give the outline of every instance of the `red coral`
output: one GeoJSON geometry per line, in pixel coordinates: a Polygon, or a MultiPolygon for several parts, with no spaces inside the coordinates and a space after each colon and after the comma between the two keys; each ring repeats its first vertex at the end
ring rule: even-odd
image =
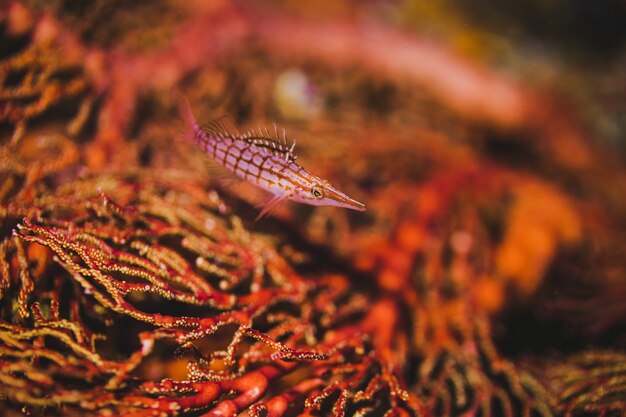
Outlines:
{"type": "MultiPolygon", "coordinates": [[[[156,410],[170,415],[192,409],[210,409],[214,415],[238,413],[254,403],[253,413],[265,409],[273,415],[283,415],[286,400],[300,398],[305,411],[331,407],[335,415],[343,415],[347,408],[415,412],[416,400],[405,391],[387,365],[369,348],[368,335],[357,325],[341,325],[344,315],[363,314],[366,305],[345,311],[338,305],[355,297],[344,283],[337,288],[343,277],[317,283],[298,275],[264,239],[246,230],[237,217],[222,218],[220,214],[229,210],[214,191],[208,193],[190,183],[180,188],[174,180],[152,178],[141,173],[139,181],[123,177],[100,177],[79,181],[35,200],[35,204],[24,207],[25,219],[19,224],[14,237],[3,242],[4,281],[7,292],[17,291],[17,317],[22,324],[3,324],[5,376],[3,395],[13,401],[38,406],[57,406],[61,412],[69,412],[75,407],[99,413],[111,412],[144,415],[156,410]],[[143,360],[154,353],[155,345],[171,340],[196,356],[188,363],[188,380],[133,381],[143,360]],[[97,341],[106,337],[103,329],[125,316],[149,324],[132,330],[140,345],[123,360],[107,360],[97,341]],[[293,388],[259,403],[273,383],[288,377],[293,388]],[[55,262],[30,270],[26,252],[43,252],[48,259],[54,256],[55,262]],[[230,339],[224,349],[208,348],[203,344],[207,336],[223,337],[225,327],[230,339]],[[153,308],[165,304],[203,313],[170,315],[153,308]],[[337,308],[332,320],[319,321],[331,306],[337,308]],[[36,360],[23,362],[23,355],[31,356],[36,360]],[[234,399],[223,398],[231,393],[238,393],[234,399]]],[[[13,315],[5,304],[5,319],[13,315]]]]}
{"type": "Polygon", "coordinates": [[[507,78],[418,35],[356,18],[357,10],[322,21],[297,15],[287,6],[260,10],[251,5],[229,2],[193,3],[184,11],[164,1],[146,6],[147,15],[100,3],[82,14],[60,3],[29,8],[14,0],[0,6],[10,47],[18,36],[28,41],[0,59],[0,120],[11,125],[13,138],[0,138],[0,391],[6,411],[21,409],[44,415],[173,415],[180,414],[280,416],[295,415],[550,415],[554,412],[607,414],[622,407],[623,381],[619,354],[603,355],[593,351],[538,369],[502,349],[501,322],[512,308],[530,309],[546,301],[546,293],[565,270],[568,282],[560,286],[555,304],[569,321],[582,314],[598,335],[623,320],[620,295],[625,287],[609,258],[623,248],[621,233],[604,234],[621,223],[610,215],[624,210],[614,186],[625,172],[572,123],[575,117],[548,93],[507,78]],[[276,116],[272,104],[273,81],[293,65],[307,69],[301,73],[321,109],[298,133],[303,160],[351,194],[367,196],[368,211],[357,216],[342,211],[293,205],[279,213],[280,222],[246,223],[250,208],[233,193],[200,177],[205,162],[178,142],[169,89],[181,88],[199,109],[222,106],[243,122],[276,116]],[[489,141],[509,142],[521,148],[521,167],[491,154],[489,141]],[[578,287],[592,286],[600,294],[581,303],[578,287]],[[85,35],[108,30],[117,34],[104,42],[85,35]],[[143,39],[153,16],[169,15],[143,39]],[[576,270],[582,256],[592,266],[584,274],[576,270]],[[574,259],[564,269],[558,258],[569,251],[574,259]],[[123,17],[144,23],[129,30],[123,17]],[[594,244],[609,255],[594,257],[594,244]]]}

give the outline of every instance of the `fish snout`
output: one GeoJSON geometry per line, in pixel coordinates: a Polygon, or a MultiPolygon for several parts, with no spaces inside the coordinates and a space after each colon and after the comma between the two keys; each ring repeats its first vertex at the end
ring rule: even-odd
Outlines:
{"type": "Polygon", "coordinates": [[[346,208],[358,211],[366,211],[366,205],[335,189],[331,188],[330,190],[327,190],[327,194],[326,199],[330,200],[330,205],[346,208]]]}

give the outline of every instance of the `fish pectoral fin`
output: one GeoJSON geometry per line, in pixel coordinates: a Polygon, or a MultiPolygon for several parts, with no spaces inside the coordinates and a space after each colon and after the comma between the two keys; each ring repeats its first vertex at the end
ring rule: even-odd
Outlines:
{"type": "Polygon", "coordinates": [[[269,200],[260,206],[261,210],[260,214],[256,217],[255,221],[257,221],[273,212],[282,204],[288,200],[289,196],[287,195],[278,195],[269,200]]]}
{"type": "Polygon", "coordinates": [[[242,182],[243,180],[236,176],[230,171],[215,161],[207,157],[205,160],[207,161],[206,166],[207,171],[206,172],[210,180],[215,182],[223,188],[229,188],[242,182]]]}

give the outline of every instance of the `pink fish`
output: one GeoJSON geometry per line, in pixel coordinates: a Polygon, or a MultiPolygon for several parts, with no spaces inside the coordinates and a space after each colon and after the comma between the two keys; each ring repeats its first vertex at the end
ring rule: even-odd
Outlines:
{"type": "Polygon", "coordinates": [[[264,204],[257,220],[270,213],[287,200],[317,206],[336,206],[361,211],[365,210],[366,206],[336,189],[328,181],[309,172],[296,162],[296,157],[293,153],[295,141],[289,147],[284,129],[281,138],[275,125],[273,135],[266,129],[251,130],[244,134],[240,133],[228,117],[222,117],[202,127],[198,125],[188,102],[181,97],[181,112],[185,122],[189,137],[216,163],[231,172],[236,176],[271,193],[275,196],[264,204]]]}

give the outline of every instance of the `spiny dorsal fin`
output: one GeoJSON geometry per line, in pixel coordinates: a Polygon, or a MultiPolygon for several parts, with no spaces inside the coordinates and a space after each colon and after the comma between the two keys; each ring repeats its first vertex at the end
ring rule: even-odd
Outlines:
{"type": "Polygon", "coordinates": [[[224,115],[204,125],[201,129],[206,132],[220,137],[233,138],[239,138],[242,136],[229,115],[224,115]]]}
{"type": "Polygon", "coordinates": [[[282,137],[280,136],[277,125],[274,123],[274,134],[272,135],[266,127],[259,127],[256,131],[252,129],[242,135],[241,134],[241,139],[246,140],[247,142],[259,147],[263,147],[284,155],[286,161],[294,162],[297,157],[293,152],[296,143],[295,139],[291,141],[291,145],[288,145],[288,141],[285,129],[282,129],[282,137]]]}
{"type": "Polygon", "coordinates": [[[297,156],[293,154],[296,142],[295,140],[291,140],[291,145],[288,145],[288,141],[285,129],[282,129],[282,137],[279,133],[278,127],[274,123],[274,134],[271,134],[269,130],[265,127],[259,127],[256,131],[252,128],[243,134],[238,130],[230,116],[225,115],[208,123],[201,128],[203,131],[218,137],[243,140],[258,147],[263,147],[283,155],[286,161],[295,161],[297,156]]]}

